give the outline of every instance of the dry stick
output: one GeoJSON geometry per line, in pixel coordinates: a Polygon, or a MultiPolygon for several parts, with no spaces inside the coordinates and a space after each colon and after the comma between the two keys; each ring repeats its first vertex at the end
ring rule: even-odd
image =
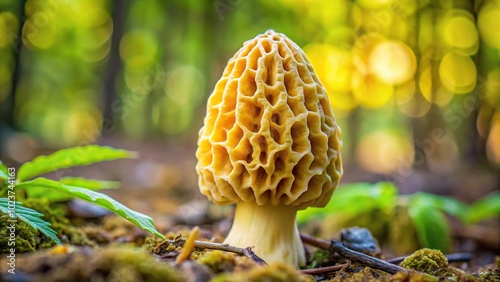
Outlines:
{"type": "Polygon", "coordinates": [[[335,272],[349,265],[350,264],[338,264],[340,265],[322,267],[311,269],[304,269],[299,271],[304,274],[315,275],[325,274],[328,273],[335,272]]]}
{"type": "Polygon", "coordinates": [[[354,251],[346,247],[340,242],[336,241],[332,241],[329,250],[334,251],[338,253],[352,261],[356,261],[367,265],[373,268],[379,269],[389,273],[394,274],[399,271],[403,272],[407,272],[406,269],[396,265],[391,264],[377,258],[372,257],[360,252],[354,251]]]}
{"type": "MultiPolygon", "coordinates": [[[[472,257],[471,253],[455,253],[451,254],[447,254],[445,255],[447,258],[449,263],[456,262],[466,262],[470,261],[472,257]]],[[[394,264],[398,264],[404,260],[404,259],[409,256],[400,256],[402,257],[398,257],[386,260],[386,262],[394,264]]]]}
{"type": "Polygon", "coordinates": [[[240,255],[244,255],[253,260],[253,261],[259,265],[267,265],[267,264],[263,259],[259,257],[252,251],[250,247],[245,248],[241,248],[233,246],[226,244],[218,243],[203,241],[196,241],[195,239],[194,244],[195,242],[195,247],[206,249],[220,250],[230,252],[236,253],[240,255]]]}
{"type": "Polygon", "coordinates": [[[301,239],[303,242],[316,247],[323,249],[328,249],[330,246],[330,242],[324,240],[318,239],[312,236],[304,234],[300,234],[301,239]]]}
{"type": "Polygon", "coordinates": [[[356,261],[364,264],[370,267],[382,270],[391,274],[393,274],[399,271],[408,272],[405,268],[400,267],[386,262],[377,258],[371,257],[367,255],[347,248],[343,246],[341,242],[333,241],[329,242],[324,240],[318,239],[309,235],[301,234],[302,241],[306,243],[323,249],[327,249],[333,252],[336,252],[343,256],[352,261],[356,261]]]}

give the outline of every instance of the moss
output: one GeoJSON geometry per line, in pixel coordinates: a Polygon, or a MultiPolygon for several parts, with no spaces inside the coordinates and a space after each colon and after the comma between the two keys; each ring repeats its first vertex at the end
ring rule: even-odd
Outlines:
{"type": "Polygon", "coordinates": [[[210,251],[201,251],[200,249],[200,253],[196,255],[192,255],[191,258],[196,260],[199,263],[207,266],[215,273],[221,273],[247,271],[257,266],[257,264],[249,258],[245,256],[241,256],[234,253],[226,252],[218,250],[210,251]]]}
{"type": "Polygon", "coordinates": [[[95,270],[101,272],[108,272],[115,279],[108,279],[108,281],[180,281],[179,277],[167,266],[165,264],[156,262],[154,258],[145,252],[131,249],[119,248],[117,249],[110,249],[104,250],[94,263],[99,266],[95,270]]]}
{"type": "Polygon", "coordinates": [[[489,267],[487,269],[480,272],[476,275],[481,279],[483,279],[486,281],[500,281],[500,257],[498,256],[497,256],[494,263],[489,267]]]}
{"type": "Polygon", "coordinates": [[[294,268],[281,263],[273,263],[269,265],[264,267],[255,267],[248,271],[236,272],[231,274],[227,274],[221,275],[212,280],[214,282],[230,282],[234,281],[253,282],[277,282],[281,281],[292,282],[301,282],[314,281],[314,278],[302,274],[294,268]]]}
{"type": "MultiPolygon", "coordinates": [[[[69,243],[75,245],[86,245],[95,246],[96,244],[87,238],[86,234],[77,228],[71,225],[70,221],[64,216],[64,210],[60,207],[51,203],[46,199],[28,199],[23,202],[23,206],[36,210],[44,215],[42,219],[50,223],[50,227],[57,232],[58,236],[63,243],[69,243]]],[[[16,252],[29,252],[54,246],[56,244],[52,240],[36,230],[26,223],[18,219],[16,226],[16,252]]],[[[7,234],[8,230],[3,226],[7,224],[8,215],[4,215],[0,219],[2,228],[0,232],[1,236],[0,245],[2,252],[11,249],[7,247],[8,242],[6,239],[9,234],[7,234]]]]}
{"type": "Polygon", "coordinates": [[[441,276],[448,276],[453,274],[448,268],[448,261],[446,257],[441,251],[424,248],[416,251],[411,255],[404,259],[400,266],[405,268],[412,269],[427,273],[432,275],[441,276]]]}
{"type": "MultiPolygon", "coordinates": [[[[16,253],[23,252],[31,252],[35,251],[37,246],[36,239],[39,235],[38,231],[34,229],[29,225],[21,220],[17,219],[17,222],[15,222],[15,240],[14,240],[16,253]]],[[[9,246],[10,231],[11,230],[7,228],[12,224],[7,221],[12,219],[8,214],[0,213],[0,253],[10,253],[10,249],[14,247],[14,246],[9,246]]]]}
{"type": "Polygon", "coordinates": [[[155,236],[147,236],[144,243],[142,246],[145,250],[151,253],[153,253],[157,247],[163,240],[155,236]]]}
{"type": "Polygon", "coordinates": [[[486,281],[490,281],[495,282],[500,281],[500,269],[487,269],[486,271],[479,273],[478,277],[486,281]]]}
{"type": "Polygon", "coordinates": [[[28,275],[31,281],[120,281],[125,282],[140,281],[180,281],[180,275],[173,270],[170,266],[164,263],[156,261],[156,259],[145,251],[127,247],[116,247],[105,248],[101,250],[95,250],[88,247],[73,247],[65,249],[59,246],[47,252],[41,253],[36,253],[30,256],[26,256],[19,259],[18,270],[28,275]]]}
{"type": "Polygon", "coordinates": [[[353,274],[351,278],[354,281],[378,281],[382,279],[386,274],[387,273],[367,267],[365,267],[360,271],[358,272],[353,274]]]}
{"type": "Polygon", "coordinates": [[[440,281],[439,278],[420,272],[415,272],[409,271],[411,272],[399,272],[392,276],[388,276],[390,277],[384,281],[399,282],[433,282],[440,281]]]}
{"type": "Polygon", "coordinates": [[[33,198],[29,198],[23,201],[23,206],[33,209],[43,214],[43,219],[49,222],[53,223],[58,222],[69,223],[69,219],[65,218],[65,213],[63,209],[60,205],[55,204],[46,199],[33,198]]]}
{"type": "MultiPolygon", "coordinates": [[[[50,202],[46,199],[28,199],[22,204],[43,214],[43,219],[51,224],[51,228],[57,232],[61,242],[81,246],[89,245],[90,246],[96,246],[95,242],[89,240],[85,233],[71,224],[68,218],[65,217],[64,210],[56,204],[50,202]]],[[[46,248],[56,245],[53,241],[40,234],[40,241],[37,248],[46,248]]]]}
{"type": "Polygon", "coordinates": [[[420,272],[415,271],[401,272],[392,275],[383,271],[357,264],[353,264],[348,267],[336,273],[335,277],[325,281],[332,282],[362,281],[365,282],[435,282],[439,281],[439,278],[431,275],[420,272]]]}
{"type": "Polygon", "coordinates": [[[156,255],[163,255],[166,253],[179,252],[181,251],[185,241],[185,238],[181,238],[180,236],[172,240],[168,239],[166,240],[156,239],[152,239],[146,240],[145,246],[146,245],[149,252],[156,255]]]}
{"type": "Polygon", "coordinates": [[[197,262],[206,265],[213,271],[216,273],[226,272],[230,272],[234,270],[236,263],[235,258],[237,255],[233,253],[224,252],[222,251],[216,250],[214,251],[210,251],[201,256],[197,260],[197,262]]]}

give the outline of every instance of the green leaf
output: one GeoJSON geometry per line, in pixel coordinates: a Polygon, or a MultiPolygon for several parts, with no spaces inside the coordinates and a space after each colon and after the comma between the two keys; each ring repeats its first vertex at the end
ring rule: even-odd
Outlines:
{"type": "Polygon", "coordinates": [[[24,185],[25,182],[17,185],[15,189],[21,190],[25,190],[28,198],[43,198],[48,200],[52,202],[58,202],[67,201],[75,198],[74,196],[54,189],[49,189],[44,186],[36,186],[31,184],[31,181],[29,181],[28,185],[24,185]]]}
{"type": "MultiPolygon", "coordinates": [[[[16,189],[26,191],[28,197],[33,198],[44,198],[54,202],[63,201],[67,201],[76,198],[72,195],[55,189],[49,189],[45,186],[37,186],[36,183],[38,182],[27,182],[28,186],[24,183],[17,184],[16,189]]],[[[105,181],[92,179],[88,179],[75,177],[65,177],[67,178],[62,178],[59,182],[66,185],[79,187],[88,189],[92,190],[107,189],[114,189],[119,186],[119,182],[111,181],[105,181]]]]}
{"type": "Polygon", "coordinates": [[[0,198],[0,211],[7,214],[12,218],[18,218],[25,222],[35,229],[38,230],[46,236],[52,239],[56,243],[60,245],[62,243],[57,236],[57,232],[50,228],[50,224],[42,219],[40,218],[44,215],[34,210],[29,208],[23,207],[20,202],[15,202],[15,212],[11,212],[15,201],[10,201],[6,198],[0,198]]]}
{"type": "Polygon", "coordinates": [[[8,169],[0,160],[0,180],[5,180],[9,178],[8,169]]]}
{"type": "Polygon", "coordinates": [[[86,188],[93,190],[108,189],[115,189],[119,188],[120,184],[120,182],[114,181],[107,181],[103,180],[91,179],[76,177],[64,177],[59,180],[60,183],[72,186],[74,186],[86,188]]]}
{"type": "Polygon", "coordinates": [[[473,224],[483,220],[491,218],[500,216],[500,192],[495,192],[475,202],[470,206],[469,212],[465,222],[473,224]]]}
{"type": "Polygon", "coordinates": [[[422,202],[411,203],[408,207],[408,211],[416,230],[420,246],[434,249],[438,249],[444,252],[448,252],[451,245],[450,233],[447,220],[443,213],[431,205],[428,205],[422,202]]]}
{"type": "Polygon", "coordinates": [[[310,208],[298,212],[297,217],[297,222],[300,224],[315,218],[323,217],[329,214],[342,213],[352,215],[357,215],[376,208],[379,208],[383,210],[391,210],[396,201],[397,195],[397,188],[392,182],[380,182],[375,184],[369,183],[355,183],[342,185],[337,188],[328,204],[323,208],[310,208]]]}
{"type": "Polygon", "coordinates": [[[123,217],[143,229],[150,232],[163,239],[166,238],[159,232],[158,232],[154,226],[152,218],[136,211],[132,210],[105,194],[90,190],[85,188],[66,185],[53,180],[51,180],[44,178],[37,178],[37,179],[21,183],[16,186],[19,188],[29,190],[30,186],[46,188],[50,190],[56,190],[86,201],[99,205],[123,217]]]}
{"type": "Polygon", "coordinates": [[[125,158],[133,158],[137,155],[135,152],[103,146],[93,145],[87,145],[59,150],[50,155],[37,157],[31,161],[23,164],[19,169],[18,176],[18,180],[19,182],[27,180],[39,175],[67,168],[87,165],[99,162],[125,158]]]}
{"type": "Polygon", "coordinates": [[[462,220],[466,218],[469,213],[469,207],[465,204],[451,197],[447,196],[443,196],[427,193],[422,192],[418,192],[410,196],[411,203],[417,203],[420,205],[425,205],[430,206],[454,216],[462,220]]]}

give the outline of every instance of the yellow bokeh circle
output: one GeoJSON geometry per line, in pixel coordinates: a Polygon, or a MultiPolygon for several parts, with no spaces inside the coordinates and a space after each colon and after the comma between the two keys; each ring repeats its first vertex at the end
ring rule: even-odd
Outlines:
{"type": "Polygon", "coordinates": [[[380,80],[374,75],[363,75],[358,73],[354,73],[352,79],[352,89],[354,97],[357,103],[362,106],[368,108],[378,108],[386,104],[390,100],[393,95],[394,91],[394,87],[380,80]]]}
{"type": "Polygon", "coordinates": [[[481,10],[478,17],[478,27],[482,38],[486,44],[494,48],[500,49],[500,5],[489,4],[491,5],[484,5],[481,10]]]}
{"type": "Polygon", "coordinates": [[[414,76],[416,69],[416,58],[412,50],[405,44],[399,41],[385,41],[376,45],[371,52],[369,58],[369,66],[370,72],[377,76],[382,81],[389,84],[393,84],[393,85],[402,83],[408,80],[414,76]]]}
{"type": "Polygon", "coordinates": [[[362,137],[357,147],[356,156],[361,166],[371,172],[384,174],[398,172],[396,171],[411,167],[414,160],[413,146],[409,139],[399,133],[384,130],[380,130],[368,134],[362,137]]]}
{"type": "Polygon", "coordinates": [[[352,57],[350,52],[346,50],[342,50],[329,44],[310,44],[303,49],[305,51],[319,78],[324,85],[330,97],[330,102],[333,107],[347,111],[351,110],[356,106],[351,94],[352,57]]]}
{"type": "Polygon", "coordinates": [[[476,77],[477,73],[475,64],[469,56],[462,52],[458,51],[453,51],[448,53],[443,57],[439,66],[439,75],[442,82],[445,87],[452,92],[459,94],[467,93],[473,90],[476,84],[476,77]]]}
{"type": "Polygon", "coordinates": [[[472,48],[478,43],[478,34],[474,22],[469,18],[465,16],[457,16],[449,18],[444,24],[443,35],[445,40],[449,45],[457,48],[461,48],[465,49],[472,48]]]}
{"type": "Polygon", "coordinates": [[[28,40],[24,44],[29,43],[30,45],[39,49],[48,49],[54,46],[57,40],[60,31],[50,22],[51,18],[48,17],[45,13],[39,12],[35,12],[32,17],[27,20],[23,27],[23,39],[28,40]]]}
{"type": "Polygon", "coordinates": [[[156,38],[150,31],[136,29],[126,33],[122,38],[119,46],[120,54],[124,62],[127,69],[134,70],[142,70],[150,67],[156,60],[158,52],[158,44],[156,38]]]}

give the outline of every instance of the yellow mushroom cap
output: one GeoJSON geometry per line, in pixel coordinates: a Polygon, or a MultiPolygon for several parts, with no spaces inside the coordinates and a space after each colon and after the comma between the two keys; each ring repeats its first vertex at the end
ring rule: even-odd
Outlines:
{"type": "Polygon", "coordinates": [[[269,31],[244,43],[243,47],[230,59],[220,79],[208,100],[206,117],[199,133],[196,170],[199,176],[199,185],[201,192],[216,204],[223,205],[241,201],[258,204],[291,205],[301,209],[311,206],[321,207],[327,204],[342,175],[340,129],[337,125],[325,89],[319,80],[305,54],[297,45],[284,35],[269,31]]]}

